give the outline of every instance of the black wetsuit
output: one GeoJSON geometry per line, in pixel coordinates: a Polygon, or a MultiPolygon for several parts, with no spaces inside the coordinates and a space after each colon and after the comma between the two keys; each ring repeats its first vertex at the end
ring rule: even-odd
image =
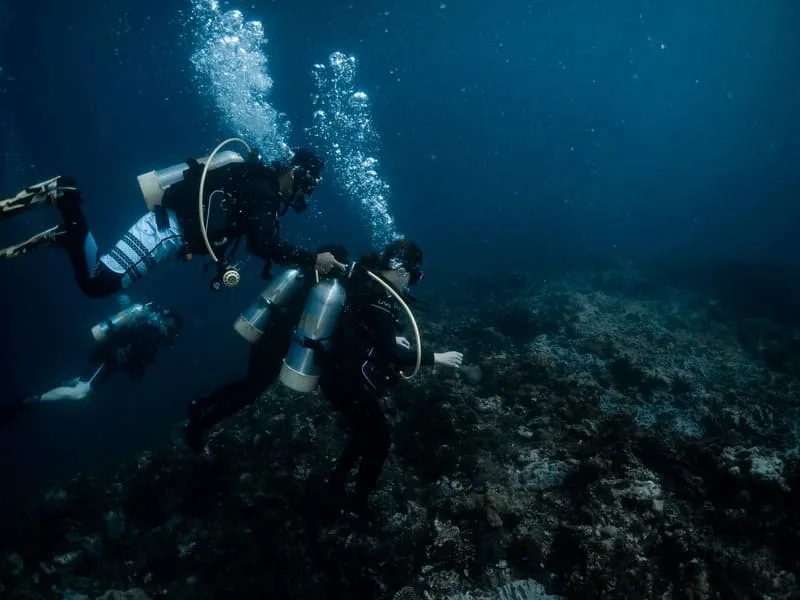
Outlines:
{"type": "MultiPolygon", "coordinates": [[[[398,305],[386,290],[369,280],[365,280],[355,289],[349,289],[347,303],[331,351],[322,363],[321,390],[334,408],[345,415],[351,427],[351,435],[329,480],[329,484],[335,493],[342,493],[348,476],[360,458],[355,490],[354,505],[357,511],[365,510],[368,496],[375,488],[391,444],[389,427],[378,398],[390,389],[397,380],[399,368],[414,366],[416,359],[416,351],[396,344],[398,305]]],[[[433,351],[423,350],[422,365],[434,364],[433,351]]]]}
{"type": "MultiPolygon", "coordinates": [[[[248,251],[261,259],[313,265],[312,255],[280,240],[277,235],[281,208],[277,171],[258,162],[249,160],[244,163],[235,163],[209,171],[205,183],[205,202],[208,207],[211,194],[223,192],[225,200],[210,203],[214,209],[207,223],[209,240],[214,246],[215,254],[222,255],[239,239],[246,237],[248,251]]],[[[81,208],[81,195],[73,179],[63,176],[58,183],[61,188],[76,187],[62,191],[57,203],[63,219],[64,234],[59,243],[67,250],[80,289],[89,297],[105,297],[122,290],[124,277],[129,274],[134,281],[143,276],[136,265],[151,267],[156,263],[153,249],[149,250],[126,233],[115,248],[123,242],[137,254],[134,258],[116,255],[122,263],[130,266],[125,273],[117,273],[100,261],[100,255],[81,208]]],[[[196,161],[188,160],[183,180],[166,189],[162,201],[162,209],[172,209],[177,214],[184,254],[207,254],[197,214],[197,199],[202,168],[196,161]]],[[[158,208],[155,212],[160,232],[170,225],[164,210],[158,208]]]]}

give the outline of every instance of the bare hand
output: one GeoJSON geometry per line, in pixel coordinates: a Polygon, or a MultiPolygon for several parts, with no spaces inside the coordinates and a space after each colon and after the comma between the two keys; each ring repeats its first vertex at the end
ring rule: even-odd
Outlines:
{"type": "Polygon", "coordinates": [[[333,254],[329,252],[325,252],[316,255],[316,268],[321,274],[325,275],[332,271],[334,268],[338,268],[342,270],[346,270],[346,265],[336,260],[333,254]]]}
{"type": "Polygon", "coordinates": [[[450,351],[442,353],[434,353],[434,359],[436,364],[455,368],[459,368],[462,364],[463,360],[463,354],[455,351],[450,351]]]}
{"type": "Polygon", "coordinates": [[[396,344],[404,348],[409,349],[411,348],[411,345],[408,339],[402,336],[398,336],[394,339],[396,340],[396,344]]]}

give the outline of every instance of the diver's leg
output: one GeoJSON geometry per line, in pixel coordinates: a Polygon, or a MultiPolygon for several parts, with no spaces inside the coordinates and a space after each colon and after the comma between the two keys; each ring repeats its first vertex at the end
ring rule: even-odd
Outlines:
{"type": "Polygon", "coordinates": [[[57,206],[62,215],[63,226],[48,229],[19,244],[0,250],[0,259],[15,258],[43,245],[53,245],[62,246],[67,252],[73,267],[77,283],[82,291],[90,297],[103,297],[108,296],[122,289],[122,275],[113,272],[100,262],[96,244],[80,207],[81,201],[80,191],[74,179],[70,177],[56,177],[21,191],[16,197],[0,201],[0,217],[9,218],[40,204],[49,204],[57,206]]]}
{"type": "Polygon", "coordinates": [[[282,323],[268,328],[258,342],[251,347],[247,372],[244,378],[224,385],[210,394],[194,400],[189,407],[188,420],[184,426],[184,431],[188,445],[196,452],[203,446],[203,436],[206,431],[254,402],[265,392],[278,376],[285,355],[291,340],[291,331],[282,323]]]}
{"type": "Polygon", "coordinates": [[[344,413],[350,424],[350,436],[339,458],[336,466],[326,481],[331,498],[336,505],[350,505],[349,511],[351,516],[360,520],[368,520],[368,499],[371,492],[376,488],[378,479],[388,454],[391,443],[388,424],[377,397],[369,390],[353,387],[346,383],[338,387],[326,386],[324,393],[336,409],[344,413]],[[348,476],[360,459],[360,463],[358,469],[354,496],[345,504],[345,486],[348,476]]]}
{"type": "Polygon", "coordinates": [[[97,245],[90,231],[81,207],[81,195],[76,183],[71,177],[57,177],[22,191],[15,197],[0,201],[0,218],[8,218],[38,204],[47,203],[57,206],[63,219],[63,229],[50,229],[21,244],[0,251],[0,258],[13,258],[41,245],[54,243],[65,248],[70,258],[78,285],[88,297],[106,297],[117,292],[143,277],[152,267],[173,257],[183,249],[182,233],[175,214],[171,211],[164,211],[164,223],[152,211],[140,218],[108,253],[100,257],[97,245]]]}
{"type": "Polygon", "coordinates": [[[361,456],[361,460],[357,474],[353,506],[356,513],[362,517],[366,517],[369,494],[377,487],[378,479],[389,452],[391,441],[388,423],[377,396],[365,390],[359,393],[356,403],[356,409],[351,415],[354,439],[358,439],[358,445],[361,456]]]}
{"type": "MultiPolygon", "coordinates": [[[[324,370],[319,383],[320,389],[327,400],[336,411],[345,415],[352,428],[357,418],[352,386],[346,383],[335,370],[324,370]]],[[[335,467],[326,480],[330,493],[336,498],[343,496],[347,479],[361,456],[361,440],[350,431],[347,442],[340,455],[335,467]]]]}
{"type": "Polygon", "coordinates": [[[244,378],[226,384],[218,388],[211,393],[195,400],[189,406],[189,418],[204,429],[208,429],[237,412],[257,399],[270,383],[260,367],[266,363],[266,358],[271,355],[270,339],[265,336],[250,348],[248,371],[244,378]]]}
{"type": "Polygon", "coordinates": [[[120,289],[126,288],[145,276],[157,265],[171,260],[184,253],[184,243],[181,229],[174,211],[167,210],[161,215],[149,211],[137,221],[108,252],[99,257],[99,264],[120,279],[120,289]]]}
{"type": "Polygon", "coordinates": [[[201,452],[205,444],[204,437],[206,431],[234,414],[239,410],[252,402],[254,398],[247,386],[246,382],[242,379],[224,385],[209,394],[196,399],[191,402],[188,411],[188,418],[182,427],[186,443],[195,454],[201,452]]]}
{"type": "Polygon", "coordinates": [[[344,489],[349,475],[355,466],[361,456],[361,440],[352,433],[338,459],[336,466],[326,481],[334,495],[340,495],[344,493],[344,489]]]}
{"type": "Polygon", "coordinates": [[[76,271],[79,284],[83,288],[89,272],[97,265],[96,247],[94,257],[84,256],[94,244],[79,206],[81,201],[80,192],[75,181],[70,177],[56,177],[45,182],[31,186],[13,198],[0,201],[0,217],[7,218],[20,214],[30,208],[42,204],[56,205],[60,210],[64,219],[64,228],[56,227],[48,229],[19,244],[3,249],[0,253],[1,258],[14,258],[22,255],[33,249],[43,245],[61,244],[67,249],[76,271]]]}
{"type": "Polygon", "coordinates": [[[204,431],[231,416],[250,403],[255,399],[245,379],[241,379],[226,384],[216,389],[212,392],[193,401],[189,407],[189,420],[193,426],[198,427],[204,431]]]}
{"type": "Polygon", "coordinates": [[[123,275],[113,271],[100,261],[98,248],[81,208],[81,196],[77,187],[71,187],[62,192],[56,203],[63,219],[63,231],[58,242],[67,252],[74,271],[75,278],[81,290],[89,297],[100,298],[114,294],[123,288],[123,275]]]}

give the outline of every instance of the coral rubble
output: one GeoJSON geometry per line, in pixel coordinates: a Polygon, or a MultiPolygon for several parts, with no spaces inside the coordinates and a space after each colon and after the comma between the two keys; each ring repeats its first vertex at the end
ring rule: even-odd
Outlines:
{"type": "Polygon", "coordinates": [[[0,594],[5,598],[171,598],[342,598],[410,600],[548,598],[798,598],[800,565],[800,346],[798,333],[763,320],[727,319],[724,306],[687,292],[661,289],[632,272],[568,277],[534,287],[518,276],[504,283],[514,290],[448,306],[423,322],[424,336],[440,349],[465,347],[470,365],[459,374],[438,369],[400,387],[386,407],[394,428],[394,447],[374,500],[375,521],[366,529],[326,515],[322,481],[344,442],[344,428],[320,396],[298,396],[275,386],[260,403],[215,431],[203,456],[193,456],[180,443],[145,454],[105,477],[78,477],[56,489],[19,522],[19,535],[7,537],[0,559],[0,594]]]}

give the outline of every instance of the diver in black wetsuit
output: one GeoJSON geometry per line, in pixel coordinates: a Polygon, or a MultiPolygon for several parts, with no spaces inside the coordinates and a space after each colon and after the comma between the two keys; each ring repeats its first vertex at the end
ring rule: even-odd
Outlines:
{"type": "Polygon", "coordinates": [[[313,255],[279,239],[280,220],[291,207],[297,213],[305,211],[307,200],[319,183],[324,162],[308,149],[295,148],[291,159],[267,164],[253,151],[245,160],[235,152],[225,152],[216,156],[208,170],[204,186],[205,228],[199,219],[198,204],[203,165],[195,159],[160,172],[147,173],[139,176],[140,187],[150,211],[136,222],[112,249],[101,257],[81,208],[81,193],[72,177],[57,177],[24,190],[15,197],[0,201],[0,219],[10,218],[40,204],[56,205],[62,215],[63,225],[51,228],[18,245],[0,250],[0,258],[17,257],[42,244],[65,247],[70,258],[78,285],[87,296],[98,298],[115,294],[142,278],[156,265],[175,258],[209,254],[203,234],[204,229],[215,256],[222,257],[217,266],[214,288],[238,284],[238,270],[226,277],[241,239],[246,236],[248,252],[266,261],[265,273],[273,263],[315,266],[322,274],[341,267],[330,254],[313,255]]]}
{"type": "Polygon", "coordinates": [[[154,362],[160,347],[172,346],[182,329],[182,318],[175,312],[150,303],[146,304],[131,304],[118,313],[95,326],[92,331],[97,341],[91,351],[86,371],[81,376],[62,386],[58,386],[46,392],[25,398],[10,404],[0,404],[0,425],[6,424],[32,408],[56,402],[77,401],[86,400],[98,386],[116,373],[126,374],[132,379],[138,379],[143,376],[148,365],[154,362]]]}
{"type": "MultiPolygon", "coordinates": [[[[219,387],[211,393],[192,401],[188,409],[188,418],[184,425],[184,434],[188,447],[196,453],[203,449],[205,432],[258,399],[278,377],[282,364],[292,339],[293,330],[301,314],[308,291],[314,282],[314,277],[309,268],[303,279],[303,286],[290,302],[275,311],[258,341],[251,346],[248,367],[244,377],[219,387]]],[[[346,249],[338,245],[321,246],[317,251],[318,255],[331,254],[338,263],[347,263],[348,257],[346,249]]]]}
{"type": "MultiPolygon", "coordinates": [[[[348,476],[360,459],[353,498],[347,503],[349,515],[361,519],[367,519],[368,497],[375,488],[391,444],[389,429],[379,398],[398,382],[398,370],[415,365],[416,353],[405,338],[397,337],[399,307],[395,299],[381,286],[367,277],[348,282],[347,300],[330,349],[321,361],[320,388],[335,410],[345,414],[351,428],[351,435],[327,483],[338,505],[345,497],[345,486],[348,476]]],[[[401,294],[422,279],[422,253],[417,245],[407,240],[399,240],[389,244],[380,258],[374,254],[363,257],[359,264],[373,271],[401,294]]],[[[462,365],[463,354],[453,351],[438,353],[422,348],[422,365],[443,365],[457,368],[462,365]]]]}

